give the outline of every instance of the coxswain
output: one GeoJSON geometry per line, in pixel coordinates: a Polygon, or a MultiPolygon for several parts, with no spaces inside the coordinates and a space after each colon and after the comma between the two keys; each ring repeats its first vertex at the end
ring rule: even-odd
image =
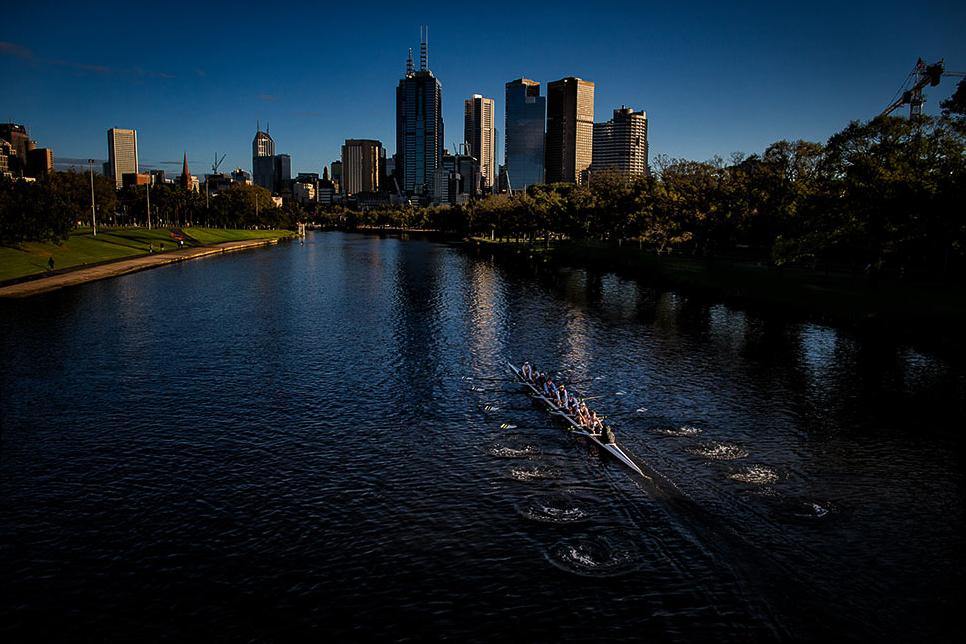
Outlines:
{"type": "Polygon", "coordinates": [[[610,426],[604,426],[604,435],[605,439],[608,444],[616,444],[616,438],[614,432],[610,426]]]}

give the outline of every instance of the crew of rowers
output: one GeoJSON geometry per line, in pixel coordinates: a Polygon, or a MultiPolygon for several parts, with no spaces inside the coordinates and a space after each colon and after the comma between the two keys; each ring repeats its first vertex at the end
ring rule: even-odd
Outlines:
{"type": "Polygon", "coordinates": [[[525,362],[521,368],[521,372],[525,379],[537,388],[549,400],[575,420],[585,429],[596,437],[603,437],[606,442],[614,444],[616,440],[612,429],[604,423],[602,418],[597,415],[596,411],[589,410],[585,402],[572,393],[568,392],[564,384],[557,385],[548,373],[542,372],[533,369],[529,362],[525,362]]]}

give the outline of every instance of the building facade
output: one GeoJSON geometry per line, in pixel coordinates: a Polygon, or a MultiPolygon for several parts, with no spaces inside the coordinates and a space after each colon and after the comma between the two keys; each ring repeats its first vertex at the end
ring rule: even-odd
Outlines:
{"type": "Polygon", "coordinates": [[[384,172],[385,162],[385,153],[380,141],[365,139],[347,139],[342,147],[342,180],[343,192],[348,195],[352,195],[362,192],[378,192],[381,187],[381,179],[384,172]]]}
{"type": "Polygon", "coordinates": [[[505,88],[505,174],[510,188],[522,189],[530,185],[544,183],[546,103],[546,97],[540,96],[540,83],[524,78],[506,83],[505,88]]]}
{"type": "Polygon", "coordinates": [[[496,132],[494,120],[494,100],[475,93],[471,98],[464,100],[464,142],[466,146],[466,154],[474,157],[479,160],[480,171],[484,188],[492,189],[496,183],[497,175],[496,152],[496,132]]]}
{"type": "Polygon", "coordinates": [[[288,193],[291,188],[291,157],[287,154],[278,154],[273,157],[273,184],[271,189],[277,194],[288,193]]]}
{"type": "Polygon", "coordinates": [[[631,108],[623,107],[613,112],[613,118],[605,123],[594,124],[592,171],[611,170],[633,176],[643,175],[648,173],[648,142],[647,121],[646,112],[634,112],[631,108]]]}
{"type": "Polygon", "coordinates": [[[453,205],[465,203],[480,196],[482,179],[480,162],[475,157],[465,154],[452,155],[444,151],[437,173],[434,201],[437,204],[448,204],[453,205]]]}
{"type": "Polygon", "coordinates": [[[341,160],[336,160],[331,163],[331,180],[336,193],[341,194],[342,192],[342,164],[341,160]]]}
{"type": "Polygon", "coordinates": [[[414,69],[411,49],[408,56],[405,75],[399,82],[396,92],[396,174],[402,188],[407,194],[432,198],[436,174],[443,152],[444,144],[444,129],[442,115],[442,85],[429,69],[428,60],[428,35],[424,30],[421,34],[419,70],[414,69]]]}
{"type": "Polygon", "coordinates": [[[564,182],[579,183],[584,173],[592,164],[594,119],[594,83],[575,77],[569,77],[549,83],[547,87],[547,128],[545,152],[545,178],[547,183],[564,182]]]}
{"type": "Polygon", "coordinates": [[[138,159],[137,136],[136,130],[131,129],[111,128],[108,132],[108,167],[109,176],[114,179],[117,188],[121,188],[124,184],[123,178],[125,174],[138,174],[138,159]]]}
{"type": "Polygon", "coordinates": [[[26,176],[39,179],[47,176],[54,170],[54,158],[52,148],[34,148],[27,152],[25,174],[26,176]]]}
{"type": "Polygon", "coordinates": [[[252,145],[253,162],[252,170],[254,184],[270,190],[274,190],[275,182],[274,176],[275,166],[275,142],[269,134],[259,129],[256,133],[252,145]]]}

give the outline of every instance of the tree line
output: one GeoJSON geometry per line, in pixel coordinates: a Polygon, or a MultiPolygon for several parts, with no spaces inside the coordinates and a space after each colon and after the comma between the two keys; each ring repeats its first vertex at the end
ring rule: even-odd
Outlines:
{"type": "MultiPolygon", "coordinates": [[[[93,177],[93,214],[92,209],[91,177],[88,173],[68,172],[54,172],[39,181],[29,182],[0,178],[0,245],[15,246],[26,241],[65,241],[76,226],[90,226],[95,215],[98,226],[148,226],[147,186],[126,187],[117,191],[112,179],[99,174],[93,177]]],[[[297,205],[276,206],[268,190],[255,186],[238,184],[212,197],[185,190],[173,184],[160,184],[150,188],[151,226],[164,227],[206,226],[232,228],[291,228],[305,215],[297,205]]]]}
{"type": "Polygon", "coordinates": [[[911,120],[884,116],[865,123],[854,122],[822,144],[808,141],[778,141],[757,155],[734,154],[727,160],[716,158],[705,162],[657,157],[650,175],[633,178],[607,172],[594,173],[585,184],[535,186],[513,195],[496,195],[455,207],[386,209],[338,215],[344,224],[423,228],[541,244],[561,239],[622,244],[631,242],[660,254],[684,254],[697,257],[735,256],[771,264],[937,275],[966,273],[966,127],[961,104],[956,110],[947,103],[943,117],[911,120]]]}

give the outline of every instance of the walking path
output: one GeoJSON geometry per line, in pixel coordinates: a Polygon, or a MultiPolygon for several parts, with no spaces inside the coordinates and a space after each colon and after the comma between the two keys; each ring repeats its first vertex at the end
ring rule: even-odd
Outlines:
{"type": "Polygon", "coordinates": [[[16,284],[0,287],[0,297],[7,298],[26,297],[84,283],[126,274],[173,263],[206,256],[231,252],[277,243],[279,239],[262,239],[227,242],[209,246],[189,248],[157,254],[150,254],[71,271],[16,284]]]}

